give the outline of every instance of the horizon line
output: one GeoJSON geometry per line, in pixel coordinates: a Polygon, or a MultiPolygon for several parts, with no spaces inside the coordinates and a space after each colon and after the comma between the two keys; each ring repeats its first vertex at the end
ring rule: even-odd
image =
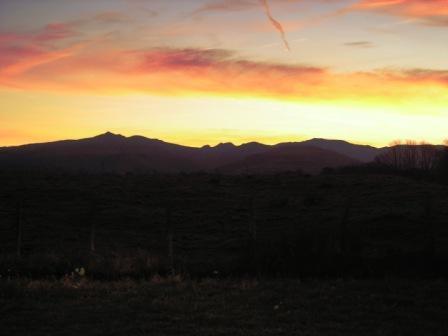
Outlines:
{"type": "Polygon", "coordinates": [[[195,148],[201,148],[208,147],[212,148],[228,144],[236,147],[240,147],[248,144],[255,143],[267,146],[272,146],[289,143],[300,143],[314,140],[335,141],[339,141],[354,145],[363,146],[379,149],[384,148],[391,147],[394,142],[398,141],[402,141],[402,144],[406,144],[406,141],[414,141],[418,145],[423,143],[437,146],[444,145],[442,144],[435,144],[427,142],[407,139],[408,140],[400,140],[396,139],[392,141],[387,145],[383,146],[376,146],[368,144],[349,141],[344,139],[340,139],[317,137],[308,138],[304,140],[296,140],[277,142],[279,143],[268,144],[258,141],[252,140],[254,141],[243,142],[237,145],[232,142],[220,142],[215,145],[206,144],[198,146],[188,145],[175,142],[166,141],[159,138],[153,138],[146,136],[136,134],[127,136],[119,133],[115,133],[110,131],[109,131],[92,136],[80,138],[71,138],[38,142],[32,142],[13,145],[0,145],[0,148],[11,148],[18,147],[41,144],[48,144],[66,141],[77,141],[97,138],[103,136],[108,136],[121,137],[127,139],[138,137],[144,138],[149,140],[160,141],[168,144],[172,144],[184,147],[195,148]]]}

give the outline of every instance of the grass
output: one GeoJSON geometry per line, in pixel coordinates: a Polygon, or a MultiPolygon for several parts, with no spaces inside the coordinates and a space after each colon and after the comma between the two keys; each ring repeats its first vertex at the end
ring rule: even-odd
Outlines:
{"type": "Polygon", "coordinates": [[[29,277],[62,276],[78,267],[86,267],[88,275],[96,278],[135,277],[166,274],[169,267],[167,208],[171,213],[175,266],[178,271],[200,276],[210,276],[216,270],[229,276],[259,273],[282,274],[304,276],[385,275],[398,271],[404,273],[446,275],[445,264],[448,258],[448,187],[394,176],[376,175],[336,175],[308,177],[297,174],[283,174],[267,176],[223,176],[207,174],[171,175],[136,174],[132,175],[60,175],[0,173],[0,273],[29,277]],[[16,244],[15,216],[17,199],[23,204],[22,243],[22,259],[15,258],[16,244]],[[89,253],[92,222],[96,225],[95,254],[89,253]],[[428,244],[434,242],[434,254],[429,256],[428,244]],[[431,214],[427,214],[427,199],[432,200],[431,214]],[[254,215],[256,219],[256,241],[253,240],[254,215]]]}
{"type": "Polygon", "coordinates": [[[122,280],[111,282],[103,282],[88,280],[28,280],[0,281],[0,316],[1,334],[10,336],[23,335],[183,335],[381,335],[446,335],[448,331],[448,283],[444,280],[405,280],[401,279],[375,280],[225,280],[207,279],[195,281],[178,278],[157,278],[147,281],[122,280]]]}
{"type": "Polygon", "coordinates": [[[0,173],[0,335],[199,335],[448,335],[448,268],[448,186],[386,175],[335,175],[308,177],[297,174],[283,174],[267,176],[224,176],[205,174],[155,175],[145,174],[123,175],[57,175],[0,173]],[[16,204],[22,204],[22,256],[16,257],[16,204]],[[171,231],[173,235],[172,245],[176,275],[171,275],[168,238],[171,231]],[[95,226],[95,252],[90,251],[92,222],[95,226]],[[74,271],[84,267],[86,276],[74,271]]]}

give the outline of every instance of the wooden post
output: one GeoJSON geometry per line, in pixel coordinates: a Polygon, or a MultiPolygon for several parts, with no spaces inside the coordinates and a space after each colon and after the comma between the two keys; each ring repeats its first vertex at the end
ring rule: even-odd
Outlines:
{"type": "Polygon", "coordinates": [[[167,237],[168,253],[169,265],[170,269],[170,273],[173,275],[175,274],[174,261],[174,241],[173,243],[174,236],[172,218],[172,211],[171,207],[167,206],[165,210],[166,222],[167,237]]]}
{"type": "Polygon", "coordinates": [[[97,229],[96,217],[98,209],[98,207],[95,199],[92,203],[89,215],[90,227],[90,252],[94,253],[96,250],[96,227],[97,229]]]}
{"type": "Polygon", "coordinates": [[[251,216],[250,227],[251,237],[254,242],[258,241],[257,240],[257,233],[258,229],[257,224],[257,214],[255,206],[255,201],[253,197],[251,200],[251,216]]]}
{"type": "Polygon", "coordinates": [[[251,199],[250,210],[250,216],[251,214],[250,223],[250,228],[249,226],[251,243],[250,245],[251,247],[252,261],[256,271],[258,273],[259,269],[259,265],[257,252],[257,244],[258,232],[257,213],[255,204],[255,200],[254,195],[251,199]]]}
{"type": "Polygon", "coordinates": [[[425,248],[425,253],[427,257],[432,258],[434,257],[435,251],[435,240],[433,224],[432,215],[432,198],[429,196],[427,196],[425,202],[424,218],[423,222],[425,226],[424,228],[426,232],[424,236],[426,237],[425,248]]]}
{"type": "Polygon", "coordinates": [[[347,252],[347,238],[348,220],[349,218],[353,200],[352,197],[348,197],[345,204],[344,209],[343,215],[341,219],[339,230],[339,242],[340,252],[343,253],[347,252]]]}
{"type": "Polygon", "coordinates": [[[22,241],[23,221],[22,219],[23,215],[22,203],[20,200],[17,205],[16,214],[16,254],[18,258],[20,258],[22,254],[22,241]]]}
{"type": "Polygon", "coordinates": [[[90,245],[90,250],[93,254],[94,253],[96,249],[95,246],[96,228],[96,223],[93,219],[91,222],[90,245]]]}

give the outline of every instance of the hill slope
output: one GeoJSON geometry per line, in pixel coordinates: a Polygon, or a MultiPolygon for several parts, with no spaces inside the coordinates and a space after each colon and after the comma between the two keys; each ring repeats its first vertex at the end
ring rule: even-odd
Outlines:
{"type": "Polygon", "coordinates": [[[315,138],[301,142],[304,145],[317,147],[323,149],[330,150],[344,155],[351,158],[358,160],[362,162],[370,162],[374,160],[376,156],[380,154],[384,149],[365,145],[352,144],[348,142],[341,140],[331,140],[315,138]]]}
{"type": "Polygon", "coordinates": [[[240,172],[244,171],[271,172],[301,170],[311,173],[318,173],[323,167],[336,167],[364,162],[372,159],[379,149],[367,146],[354,145],[343,141],[314,139],[303,142],[285,143],[271,146],[253,142],[237,146],[231,143],[222,143],[216,146],[205,146],[200,148],[184,146],[139,136],[126,137],[108,132],[95,137],[77,140],[68,140],[46,143],[0,148],[0,166],[10,168],[45,169],[96,172],[115,172],[119,173],[144,171],[173,172],[209,171],[216,170],[227,172],[240,172]]]}
{"type": "Polygon", "coordinates": [[[280,171],[294,171],[299,170],[306,173],[315,174],[319,173],[323,168],[330,167],[332,168],[357,164],[361,162],[335,152],[311,146],[305,146],[298,144],[291,143],[278,145],[271,148],[265,152],[251,155],[239,161],[223,167],[222,170],[226,172],[237,173],[242,173],[246,172],[253,173],[272,173],[280,171]]]}

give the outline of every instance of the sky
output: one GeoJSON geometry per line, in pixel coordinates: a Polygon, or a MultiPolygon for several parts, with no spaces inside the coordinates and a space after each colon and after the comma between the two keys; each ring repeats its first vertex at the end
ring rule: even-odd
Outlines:
{"type": "Polygon", "coordinates": [[[356,143],[383,146],[398,138],[440,143],[448,137],[448,0],[76,0],[0,0],[0,146],[88,137],[109,131],[129,136],[136,134],[191,146],[214,145],[221,142],[243,143],[257,141],[269,144],[315,138],[342,139],[356,143]]]}

